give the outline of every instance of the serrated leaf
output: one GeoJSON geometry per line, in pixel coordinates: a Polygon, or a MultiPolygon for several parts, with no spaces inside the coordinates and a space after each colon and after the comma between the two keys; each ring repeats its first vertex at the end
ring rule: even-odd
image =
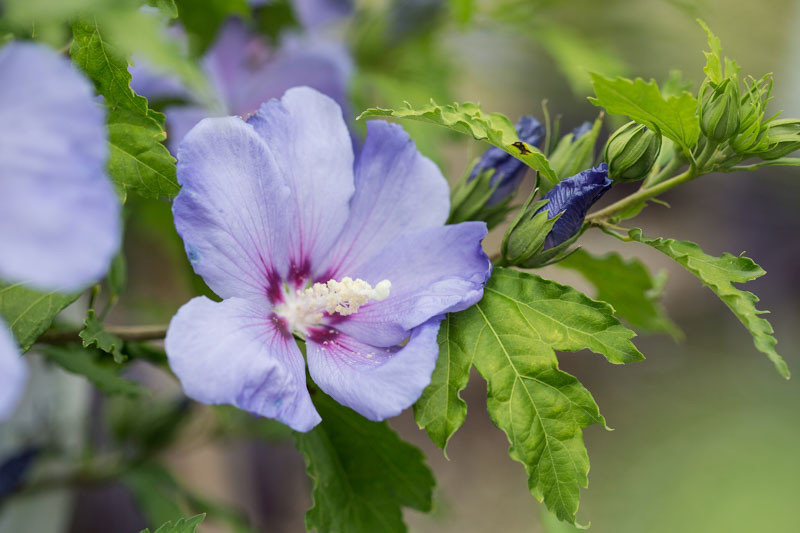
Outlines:
{"type": "Polygon", "coordinates": [[[95,346],[104,352],[112,355],[115,363],[121,364],[128,358],[122,351],[124,342],[118,336],[111,334],[104,330],[103,323],[97,318],[93,309],[90,309],[84,322],[84,328],[79,333],[83,347],[87,348],[95,346]]]}
{"type": "MultiPolygon", "coordinates": [[[[178,520],[173,524],[172,522],[167,522],[158,528],[155,533],[195,533],[197,527],[205,519],[205,514],[201,514],[187,519],[182,518],[178,520]]],[[[150,529],[145,529],[139,533],[150,533],[150,529]]]]}
{"type": "Polygon", "coordinates": [[[46,358],[72,373],[84,376],[90,381],[101,391],[107,394],[124,394],[132,396],[139,396],[148,394],[147,390],[136,383],[126,379],[119,375],[119,369],[117,365],[109,366],[103,363],[101,353],[95,349],[86,349],[77,344],[70,344],[62,346],[48,346],[42,347],[41,352],[46,358]]]}
{"type": "Polygon", "coordinates": [[[755,304],[760,300],[752,293],[737,289],[732,283],[744,283],[755,279],[765,274],[764,270],[750,259],[742,255],[736,256],[726,253],[718,258],[704,253],[698,245],[692,242],[660,238],[653,239],[644,237],[642,230],[636,228],[630,230],[628,234],[630,239],[650,246],[672,258],[697,277],[723,301],[751,334],[756,348],[771,360],[780,374],[788,379],[790,375],[787,365],[775,349],[777,342],[773,335],[774,330],[768,321],[759,316],[767,312],[756,309],[755,304]]]}
{"type": "Polygon", "coordinates": [[[0,316],[13,333],[23,352],[28,350],[40,335],[48,329],[59,312],[77,299],[80,293],[41,292],[29,288],[20,283],[12,284],[0,284],[0,316]]]}
{"type": "Polygon", "coordinates": [[[488,409],[495,424],[506,433],[510,443],[509,456],[523,463],[528,474],[530,491],[562,520],[574,523],[579,501],[579,488],[587,486],[588,458],[582,439],[582,428],[592,424],[606,424],[591,395],[574,377],[559,370],[555,350],[575,351],[587,348],[602,354],[613,363],[625,363],[644,359],[630,340],[636,334],[619,324],[608,304],[592,300],[578,291],[537,276],[498,267],[486,287],[483,299],[470,309],[450,316],[446,331],[440,339],[442,349],[431,384],[415,407],[418,424],[427,430],[436,444],[443,445],[463,421],[466,407],[457,394],[466,383],[471,362],[488,383],[488,409]],[[444,416],[430,416],[438,411],[444,416]]]}
{"type": "Polygon", "coordinates": [[[612,304],[616,314],[635,328],[647,331],[668,333],[675,338],[681,337],[681,333],[677,326],[669,319],[659,301],[661,289],[664,280],[654,279],[644,264],[637,259],[624,259],[616,252],[598,256],[579,249],[566,259],[558,263],[560,267],[576,270],[597,288],[596,299],[612,304]]]}
{"type": "Polygon", "coordinates": [[[552,185],[558,184],[558,178],[550,166],[548,160],[539,149],[519,140],[514,126],[508,118],[499,113],[483,113],[479,106],[469,102],[461,104],[456,104],[441,106],[432,101],[428,104],[416,109],[407,103],[405,108],[395,109],[369,108],[358,117],[359,120],[366,117],[390,117],[428,122],[470,135],[475,139],[485,141],[505,151],[539,172],[552,185]]]}
{"type": "Polygon", "coordinates": [[[588,99],[595,105],[604,107],[608,113],[624,115],[651,128],[657,127],[664,136],[674,141],[683,148],[685,153],[689,153],[697,143],[700,131],[697,113],[697,100],[690,94],[684,91],[678,96],[663,97],[655,80],[647,82],[640,78],[633,80],[620,77],[613,79],[592,73],[592,81],[596,97],[588,99]]]}
{"type": "Polygon", "coordinates": [[[314,392],[313,401],[323,421],[309,433],[295,433],[296,446],[305,456],[308,474],[313,481],[313,507],[306,513],[306,528],[321,533],[388,533],[407,531],[402,519],[401,507],[408,507],[422,511],[430,511],[434,478],[425,463],[424,456],[419,449],[401,440],[385,422],[371,422],[351,410],[340,405],[319,391],[314,392]]]}
{"type": "Polygon", "coordinates": [[[710,51],[703,52],[706,57],[706,64],[704,71],[709,80],[715,83],[721,83],[723,80],[723,63],[721,41],[710,29],[706,23],[700,19],[696,19],[706,33],[710,51]]]}
{"type": "Polygon", "coordinates": [[[93,81],[108,107],[109,152],[108,171],[123,198],[128,189],[148,198],[174,197],[179,189],[176,176],[175,160],[163,144],[166,137],[164,126],[164,115],[149,109],[145,98],[136,94],[129,86],[131,80],[126,60],[119,50],[112,46],[101,33],[96,20],[77,22],[73,24],[73,40],[70,51],[73,60],[93,81]]]}
{"type": "Polygon", "coordinates": [[[430,384],[423,392],[422,396],[413,406],[415,419],[419,427],[425,430],[433,442],[446,453],[446,447],[450,438],[463,423],[466,417],[467,406],[459,394],[467,385],[476,347],[461,344],[457,335],[463,328],[469,327],[469,316],[464,313],[447,314],[441,324],[438,336],[439,354],[430,384]]]}

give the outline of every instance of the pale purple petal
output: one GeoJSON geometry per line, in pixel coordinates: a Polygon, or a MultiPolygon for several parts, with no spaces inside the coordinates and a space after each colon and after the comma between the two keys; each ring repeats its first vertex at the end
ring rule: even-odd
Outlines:
{"type": "Polygon", "coordinates": [[[10,332],[0,319],[0,421],[7,419],[11,414],[20,400],[27,381],[27,366],[10,332]]]}
{"type": "Polygon", "coordinates": [[[354,6],[353,0],[293,0],[293,6],[296,14],[303,25],[307,28],[313,28],[334,22],[352,13],[354,6]]]}
{"type": "Polygon", "coordinates": [[[130,87],[138,94],[152,101],[162,99],[187,99],[191,98],[191,93],[182,81],[178,75],[163,72],[152,66],[144,58],[134,58],[134,64],[130,66],[128,70],[132,77],[130,87]]]}
{"type": "MultiPolygon", "coordinates": [[[[240,19],[236,18],[230,18],[224,23],[211,47],[203,58],[203,69],[222,102],[229,104],[235,100],[235,96],[241,85],[246,82],[253,65],[262,63],[268,55],[268,50],[265,43],[259,38],[249,33],[240,19]]],[[[240,113],[228,105],[228,111],[232,113],[240,113]]],[[[246,111],[255,111],[256,106],[246,111]]]]}
{"type": "Polygon", "coordinates": [[[281,100],[272,100],[266,103],[248,121],[261,136],[275,155],[280,174],[285,178],[291,191],[291,202],[296,214],[291,221],[292,226],[289,236],[291,243],[288,248],[292,264],[290,280],[299,285],[314,272],[320,272],[324,267],[322,260],[335,242],[349,215],[349,203],[354,190],[353,153],[350,137],[339,107],[332,99],[306,86],[288,90],[281,100]]]}
{"type": "Polygon", "coordinates": [[[107,149],[104,112],[95,101],[92,86],[67,60],[43,45],[11,43],[0,49],[0,149],[0,277],[23,282],[44,289],[77,290],[102,277],[120,244],[119,201],[105,172],[107,149]]]}
{"type": "Polygon", "coordinates": [[[184,139],[178,151],[178,180],[183,187],[173,203],[175,225],[184,242],[187,254],[194,269],[218,295],[224,298],[235,296],[265,301],[265,297],[275,300],[281,291],[280,278],[287,274],[288,222],[291,199],[271,151],[250,125],[236,117],[204,119],[184,139]]]}
{"type": "Polygon", "coordinates": [[[398,125],[380,121],[371,121],[367,123],[368,134],[355,166],[355,193],[351,202],[350,216],[344,229],[326,262],[327,272],[320,277],[321,281],[347,276],[363,262],[377,253],[383,246],[404,233],[424,228],[444,225],[449,213],[449,190],[446,180],[436,165],[418,151],[406,132],[398,125]]]}
{"type": "Polygon", "coordinates": [[[338,402],[353,409],[370,420],[379,421],[398,414],[416,401],[429,383],[438,354],[437,332],[442,317],[436,317],[415,328],[411,333],[408,343],[401,347],[383,348],[369,345],[342,333],[324,333],[317,337],[310,337],[307,346],[308,367],[313,380],[319,387],[338,402]]]}
{"type": "Polygon", "coordinates": [[[352,274],[374,285],[385,279],[391,282],[390,296],[381,302],[369,302],[334,327],[366,343],[378,346],[392,346],[404,341],[411,329],[436,316],[465,309],[481,299],[484,285],[491,273],[491,263],[481,247],[481,241],[488,231],[484,222],[466,222],[462,224],[423,229],[406,234],[390,243],[380,252],[352,274]]]}
{"type": "Polygon", "coordinates": [[[166,336],[165,346],[170,366],[180,380],[186,395],[198,401],[209,404],[229,404],[258,415],[276,419],[298,431],[308,431],[320,422],[320,418],[311,401],[305,382],[305,365],[302,355],[293,338],[272,320],[268,309],[243,299],[231,298],[218,303],[199,296],[183,306],[173,318],[166,336]]]}
{"type": "Polygon", "coordinates": [[[188,132],[203,119],[211,117],[210,111],[204,107],[196,106],[169,106],[164,109],[168,134],[167,143],[170,151],[176,155],[181,142],[188,132]]]}
{"type": "Polygon", "coordinates": [[[259,62],[253,61],[247,76],[243,77],[228,103],[232,112],[242,115],[255,111],[263,102],[282,96],[288,89],[298,86],[306,86],[316,90],[332,98],[342,107],[344,116],[348,116],[347,91],[353,68],[352,61],[346,49],[342,43],[326,40],[318,36],[306,36],[290,35],[283,40],[280,47],[271,54],[268,60],[259,62]]]}

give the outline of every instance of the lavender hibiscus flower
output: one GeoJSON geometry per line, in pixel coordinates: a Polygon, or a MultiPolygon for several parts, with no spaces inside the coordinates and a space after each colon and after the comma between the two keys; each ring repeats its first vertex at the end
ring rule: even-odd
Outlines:
{"type": "MultiPolygon", "coordinates": [[[[105,173],[107,149],[104,112],[95,102],[92,86],[67,60],[43,45],[11,43],[0,49],[0,154],[0,278],[42,289],[69,291],[80,289],[103,276],[120,242],[119,202],[105,173]]],[[[24,387],[26,368],[12,336],[5,326],[0,323],[0,420],[8,415],[24,387]]]]}
{"type": "Polygon", "coordinates": [[[394,416],[414,402],[428,383],[438,354],[437,334],[443,314],[467,308],[479,300],[492,267],[480,244],[487,231],[482,221],[444,226],[449,210],[448,185],[436,165],[420,154],[401,127],[379,121],[368,123],[368,136],[356,160],[339,105],[329,98],[306,87],[288,90],[281,100],[270,100],[246,121],[237,117],[205,119],[186,136],[178,152],[178,178],[183,188],[172,206],[176,225],[194,269],[224,301],[195,298],[181,308],[171,322],[165,343],[170,363],[189,396],[204,403],[231,404],[262,416],[275,418],[300,431],[308,431],[320,421],[306,388],[305,363],[292,334],[305,338],[308,368],[315,383],[333,398],[374,421],[394,416]]]}
{"type": "MultiPolygon", "coordinates": [[[[164,109],[169,130],[170,148],[174,153],[185,134],[202,119],[213,116],[246,115],[258,109],[262,102],[279,97],[289,88],[300,85],[308,86],[326,94],[345,107],[349,80],[352,73],[352,63],[344,47],[339,43],[330,42],[317,35],[289,35],[284,38],[279,49],[270,48],[260,36],[250,34],[241,20],[233,18],[225,23],[216,40],[202,60],[203,69],[217,101],[211,106],[193,103],[183,106],[169,106],[164,109]]],[[[182,85],[178,79],[154,71],[140,60],[131,70],[132,78],[131,88],[149,99],[183,99],[196,103],[200,99],[182,85]]]]}

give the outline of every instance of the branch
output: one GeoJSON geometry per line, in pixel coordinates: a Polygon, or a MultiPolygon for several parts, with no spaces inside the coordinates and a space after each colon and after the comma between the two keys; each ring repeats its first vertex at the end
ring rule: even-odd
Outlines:
{"type": "MultiPolygon", "coordinates": [[[[105,331],[118,337],[124,341],[135,342],[158,340],[163,339],[166,335],[168,325],[145,325],[143,326],[104,326],[105,331]]],[[[84,329],[83,328],[63,329],[53,329],[47,331],[37,339],[37,342],[54,345],[63,344],[80,341],[79,333],[84,329]]]]}

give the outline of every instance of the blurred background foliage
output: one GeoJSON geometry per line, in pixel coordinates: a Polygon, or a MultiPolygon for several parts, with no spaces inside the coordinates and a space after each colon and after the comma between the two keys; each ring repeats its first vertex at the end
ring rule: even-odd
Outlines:
{"type": "MultiPolygon", "coordinates": [[[[797,532],[800,471],[797,379],[784,383],[765,360],[754,353],[747,334],[712,294],[670,261],[641,246],[619,244],[598,233],[588,233],[585,246],[592,251],[618,250],[625,256],[641,255],[653,270],[666,269],[665,307],[687,338],[678,344],[666,335],[640,337],[637,344],[648,360],[639,364],[613,367],[585,354],[561,354],[562,366],[591,390],[614,433],[595,426],[584,432],[593,468],[578,517],[598,533],[797,532]]],[[[354,118],[365,107],[473,100],[514,120],[524,113],[541,116],[543,99],[565,131],[598,115],[591,103],[588,70],[663,80],[676,68],[695,86],[701,80],[705,37],[694,18],[703,17],[721,38],[727,54],[751,74],[775,73],[774,109],[800,116],[800,3],[795,0],[752,2],[741,0],[519,0],[362,0],[352,14],[324,28],[330,37],[346,42],[356,67],[350,86],[352,128],[364,132],[354,118]]],[[[56,409],[60,395],[78,405],[90,392],[62,377],[47,406],[25,406],[32,413],[58,413],[35,425],[23,419],[0,431],[3,450],[30,438],[59,444],[75,456],[119,450],[136,458],[135,466],[111,483],[87,486],[62,497],[34,494],[9,500],[0,510],[0,532],[19,532],[20,517],[48,511],[57,530],[79,533],[137,531],[191,511],[210,513],[200,531],[299,531],[309,499],[303,461],[281,426],[232,410],[188,405],[166,376],[136,368],[160,393],[139,399],[91,397],[89,425],[56,409]]],[[[751,286],[771,316],[789,367],[800,369],[800,290],[795,279],[800,265],[800,186],[794,169],[766,169],[751,175],[711,175],[666,195],[671,208],[655,206],[640,217],[647,234],[694,240],[711,254],[747,252],[769,273],[751,286]]],[[[470,408],[465,426],[452,438],[446,461],[406,412],[391,424],[426,452],[438,480],[436,508],[432,516],[407,512],[411,531],[563,532],[571,529],[550,519],[526,489],[523,469],[508,458],[505,438],[491,423],[485,410],[485,387],[475,379],[464,394],[470,408]]],[[[274,0],[253,10],[244,0],[177,0],[177,13],[189,36],[187,51],[164,38],[159,20],[138,9],[138,2],[105,0],[5,0],[0,35],[43,39],[60,49],[70,41],[62,21],[88,10],[105,22],[122,47],[166,68],[200,88],[203,83],[195,58],[209,47],[226,17],[239,14],[273,43],[302,25],[290,2],[274,0]]],[[[109,324],[165,323],[185,300],[208,290],[192,272],[173,227],[169,203],[131,196],[125,208],[128,287],[109,316],[109,324]]],[[[485,146],[428,125],[404,123],[423,152],[437,161],[453,184],[485,146]]],[[[592,292],[572,271],[550,266],[543,274],[592,292]]],[[[486,243],[491,254],[500,244],[494,233],[486,243]]],[[[154,5],[169,11],[171,3],[154,1],[154,5]]],[[[609,204],[623,187],[603,199],[609,204]]]]}

